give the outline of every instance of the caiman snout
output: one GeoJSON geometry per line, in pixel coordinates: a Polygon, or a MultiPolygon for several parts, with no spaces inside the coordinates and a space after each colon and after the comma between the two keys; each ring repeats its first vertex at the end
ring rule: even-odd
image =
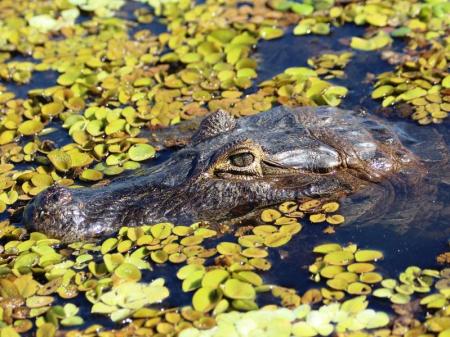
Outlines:
{"type": "Polygon", "coordinates": [[[45,191],[42,195],[44,205],[50,208],[58,208],[62,206],[68,205],[72,200],[72,194],[69,189],[63,186],[57,185],[53,185],[45,191]]]}
{"type": "Polygon", "coordinates": [[[85,216],[82,210],[82,205],[74,199],[73,194],[69,188],[59,185],[54,185],[42,192],[31,202],[26,207],[24,213],[24,221],[27,225],[28,231],[36,231],[43,232],[52,237],[65,240],[77,233],[78,229],[83,228],[85,220],[85,216]]]}

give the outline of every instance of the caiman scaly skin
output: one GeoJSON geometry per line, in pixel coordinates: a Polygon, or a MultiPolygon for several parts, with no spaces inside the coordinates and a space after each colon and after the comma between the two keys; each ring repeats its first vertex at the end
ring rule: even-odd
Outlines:
{"type": "Polygon", "coordinates": [[[226,112],[219,111],[204,119],[189,144],[174,153],[164,162],[127,177],[113,180],[108,186],[72,189],[56,185],[49,188],[29,203],[24,212],[24,222],[28,229],[42,232],[66,242],[102,237],[113,233],[123,226],[136,226],[163,221],[182,223],[204,220],[217,222],[241,217],[256,209],[288,200],[299,200],[312,197],[327,198],[347,195],[395,174],[399,174],[420,166],[416,157],[404,147],[389,126],[375,117],[358,115],[354,112],[327,107],[309,108],[296,108],[278,107],[266,112],[252,116],[235,119],[226,112]]]}

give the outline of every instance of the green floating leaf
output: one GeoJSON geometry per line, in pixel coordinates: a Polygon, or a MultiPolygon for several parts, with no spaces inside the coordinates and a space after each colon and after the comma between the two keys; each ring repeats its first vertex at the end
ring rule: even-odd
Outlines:
{"type": "Polygon", "coordinates": [[[391,36],[396,37],[404,37],[411,33],[411,29],[408,27],[400,27],[391,32],[391,36]]]}
{"type": "Polygon", "coordinates": [[[220,292],[216,289],[212,288],[202,287],[196,291],[194,295],[192,300],[192,304],[195,310],[202,312],[206,312],[212,310],[219,301],[220,301],[221,297],[220,292]]]}
{"type": "Polygon", "coordinates": [[[427,95],[427,90],[424,89],[419,87],[416,87],[416,88],[409,90],[403,93],[397,97],[397,100],[402,100],[407,101],[422,97],[426,95],[427,95]]]}
{"type": "Polygon", "coordinates": [[[335,265],[341,266],[350,264],[353,261],[354,257],[353,253],[352,253],[348,251],[335,251],[329,253],[325,255],[324,260],[325,262],[330,264],[335,265]]]}
{"type": "Polygon", "coordinates": [[[315,253],[326,254],[331,252],[338,251],[342,250],[342,246],[338,244],[334,243],[327,243],[329,244],[324,244],[314,247],[313,252],[315,253]]]}
{"type": "Polygon", "coordinates": [[[153,146],[152,146],[148,144],[135,144],[129,149],[128,154],[131,160],[136,161],[143,161],[148,159],[154,157],[156,152],[153,146]]]}
{"type": "Polygon", "coordinates": [[[65,152],[61,150],[52,150],[47,156],[50,161],[56,169],[63,172],[67,172],[72,167],[72,163],[71,156],[65,152]]]}
{"type": "Polygon", "coordinates": [[[103,173],[97,170],[93,169],[87,169],[83,171],[80,176],[80,179],[86,181],[98,181],[103,179],[103,173]]]}
{"type": "MultiPolygon", "coordinates": [[[[159,278],[149,284],[130,282],[124,282],[102,294],[94,304],[91,310],[92,313],[106,314],[110,314],[111,320],[116,321],[120,321],[128,317],[137,310],[140,309],[149,304],[161,302],[161,301],[169,296],[169,291],[164,285],[164,279],[159,278]]],[[[129,275],[128,270],[124,274],[129,275]]],[[[130,268],[128,265],[126,268],[130,268]]]]}
{"type": "Polygon", "coordinates": [[[366,51],[371,51],[383,48],[390,44],[392,42],[392,38],[389,35],[382,31],[380,31],[377,35],[371,38],[367,39],[362,38],[358,37],[352,37],[351,42],[351,44],[350,44],[352,48],[361,50],[366,51]]]}
{"type": "Polygon", "coordinates": [[[229,276],[229,275],[228,271],[221,269],[215,269],[207,272],[204,276],[204,277],[202,281],[202,287],[205,287],[214,289],[219,287],[219,285],[223,283],[229,276]]]}
{"type": "Polygon", "coordinates": [[[130,263],[124,263],[115,269],[114,274],[119,278],[124,281],[129,281],[138,282],[141,278],[141,273],[138,268],[134,265],[130,263]]]}
{"type": "Polygon", "coordinates": [[[442,81],[442,86],[445,88],[450,88],[450,75],[447,75],[442,81]]]}
{"type": "Polygon", "coordinates": [[[375,99],[381,98],[389,95],[394,92],[394,87],[390,85],[384,85],[375,89],[372,93],[372,98],[375,99]]]}
{"type": "MultiPolygon", "coordinates": [[[[55,336],[56,332],[56,326],[50,323],[45,323],[38,327],[36,334],[36,337],[51,337],[55,336]]],[[[20,336],[11,328],[12,332],[11,332],[7,334],[5,332],[7,331],[2,331],[2,332],[1,336],[10,337],[20,336]]]]}
{"type": "Polygon", "coordinates": [[[36,119],[31,119],[33,120],[28,120],[24,122],[19,125],[18,130],[22,135],[29,136],[34,135],[38,133],[43,130],[44,125],[43,124],[40,120],[36,119]]]}
{"type": "Polygon", "coordinates": [[[355,254],[355,260],[358,262],[363,262],[376,261],[383,258],[383,253],[379,251],[373,250],[358,250],[355,254]]]}
{"type": "Polygon", "coordinates": [[[307,16],[313,13],[314,9],[313,5],[302,3],[291,2],[291,6],[290,9],[294,12],[301,15],[307,16]]]}
{"type": "Polygon", "coordinates": [[[277,28],[268,27],[264,27],[259,30],[259,34],[261,38],[266,40],[270,40],[282,37],[284,33],[283,29],[277,28]]]}
{"type": "Polygon", "coordinates": [[[236,279],[230,279],[225,282],[223,289],[225,295],[229,298],[234,299],[251,300],[255,298],[256,294],[254,287],[250,283],[242,282],[236,279]]]}

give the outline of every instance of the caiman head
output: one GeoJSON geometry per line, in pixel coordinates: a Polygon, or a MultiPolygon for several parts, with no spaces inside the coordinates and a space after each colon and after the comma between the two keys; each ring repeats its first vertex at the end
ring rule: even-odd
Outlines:
{"type": "Polygon", "coordinates": [[[239,218],[259,208],[289,200],[299,200],[309,198],[335,198],[355,192],[368,184],[377,183],[395,174],[402,174],[419,165],[416,157],[404,147],[391,129],[379,119],[329,107],[309,108],[294,108],[278,107],[267,112],[252,116],[236,119],[224,111],[217,112],[204,119],[188,145],[182,149],[173,153],[168,160],[132,176],[117,180],[105,187],[72,189],[55,186],[42,193],[25,210],[25,222],[30,228],[70,241],[110,234],[122,226],[135,226],[167,220],[184,223],[201,220],[221,221],[239,218]]]}

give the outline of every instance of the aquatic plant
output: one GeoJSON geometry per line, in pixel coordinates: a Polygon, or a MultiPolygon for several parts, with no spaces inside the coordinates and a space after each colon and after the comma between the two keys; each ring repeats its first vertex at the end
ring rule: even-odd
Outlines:
{"type": "MultiPolygon", "coordinates": [[[[126,1],[63,0],[59,1],[0,1],[0,169],[0,212],[12,211],[54,183],[75,187],[82,183],[107,183],[108,178],[139,167],[156,156],[160,146],[148,138],[148,129],[165,127],[224,108],[237,117],[268,110],[275,105],[339,105],[349,92],[334,79],[345,77],[345,70],[355,53],[385,50],[384,56],[397,65],[393,71],[378,75],[372,95],[384,108],[397,107],[420,124],[442,123],[449,115],[450,93],[448,28],[450,7],[446,1],[363,1],[359,2],[274,0],[240,4],[236,1],[207,1],[199,5],[189,0],[148,0],[125,19],[122,12],[126,1]],[[368,26],[367,33],[345,42],[354,51],[316,56],[265,81],[258,80],[259,60],[255,51],[260,42],[282,38],[294,24],[293,35],[327,35],[345,23],[368,26]],[[164,22],[168,30],[158,34],[136,25],[156,21],[164,22]],[[36,79],[45,79],[44,83],[22,95],[13,90],[36,79]],[[397,38],[407,40],[406,53],[387,53],[397,38]],[[69,137],[65,141],[57,134],[60,123],[69,137]]],[[[67,336],[132,336],[157,335],[208,336],[218,334],[249,335],[249,326],[260,335],[312,336],[319,335],[365,336],[371,333],[381,336],[450,336],[449,285],[450,271],[444,266],[440,271],[410,267],[399,275],[384,276],[376,269],[379,258],[393,258],[378,251],[334,243],[321,244],[312,251],[318,258],[308,267],[317,286],[300,294],[297,290],[265,282],[272,265],[270,253],[288,245],[304,226],[323,225],[325,233],[332,233],[345,220],[336,201],[311,200],[301,204],[291,201],[263,211],[258,226],[240,228],[233,239],[219,240],[217,230],[202,222],[190,226],[162,223],[135,228],[123,227],[117,235],[97,244],[82,242],[66,246],[40,233],[29,233],[5,219],[0,224],[0,336],[15,337],[35,330],[38,337],[56,336],[63,328],[67,336]],[[143,275],[164,265],[178,265],[176,276],[183,291],[192,295],[190,304],[181,308],[164,307],[171,294],[163,279],[145,280],[143,275]],[[89,321],[90,314],[103,315],[126,326],[112,330],[89,321]],[[370,309],[369,302],[382,300],[394,304],[395,316],[370,309]],[[260,307],[258,300],[264,294],[271,294],[274,305],[260,307]],[[416,316],[415,298],[429,314],[420,320],[416,316]]],[[[448,265],[448,253],[443,253],[437,260],[448,265]]]]}

